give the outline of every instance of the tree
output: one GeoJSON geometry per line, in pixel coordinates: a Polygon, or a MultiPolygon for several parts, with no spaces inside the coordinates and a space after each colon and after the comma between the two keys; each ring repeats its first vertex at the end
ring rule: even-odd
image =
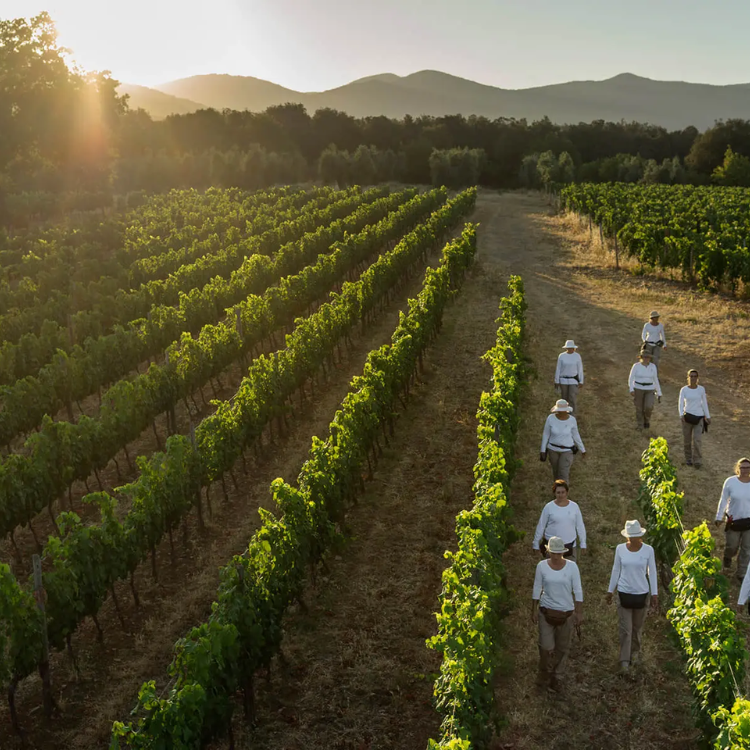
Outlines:
{"type": "Polygon", "coordinates": [[[68,65],[65,58],[67,51],[58,44],[55,26],[47,12],[28,20],[22,18],[0,21],[0,131],[0,171],[6,171],[12,162],[26,164],[23,174],[24,188],[33,190],[35,177],[48,183],[50,171],[58,170],[67,189],[99,189],[108,182],[111,163],[114,156],[114,140],[120,117],[126,109],[125,99],[116,94],[117,83],[106,73],[85,73],[68,65]]]}
{"type": "Polygon", "coordinates": [[[723,164],[716,167],[712,174],[713,181],[720,185],[731,186],[750,187],[750,158],[736,153],[729,146],[725,153],[723,164]]]}
{"type": "Polygon", "coordinates": [[[341,186],[348,184],[349,180],[349,164],[348,153],[340,151],[334,144],[330,144],[321,154],[318,164],[318,175],[324,184],[337,184],[341,186]]]}
{"type": "Polygon", "coordinates": [[[685,161],[688,167],[707,175],[712,174],[725,158],[727,148],[731,148],[736,153],[746,156],[750,156],[750,121],[735,119],[731,119],[724,122],[720,122],[696,138],[685,161]]]}
{"type": "Polygon", "coordinates": [[[571,183],[575,181],[576,170],[574,161],[571,155],[566,151],[561,153],[558,159],[559,177],[560,182],[567,183],[571,183]]]}
{"type": "Polygon", "coordinates": [[[560,182],[560,165],[558,159],[552,151],[547,151],[539,155],[537,162],[537,172],[541,183],[545,186],[550,186],[551,184],[560,182]]]}

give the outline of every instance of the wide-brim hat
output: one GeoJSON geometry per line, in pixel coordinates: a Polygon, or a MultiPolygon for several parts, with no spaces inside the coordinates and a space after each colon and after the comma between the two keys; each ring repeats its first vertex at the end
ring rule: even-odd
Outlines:
{"type": "Polygon", "coordinates": [[[620,532],[623,537],[630,538],[641,537],[645,534],[647,530],[641,526],[639,521],[637,519],[633,520],[627,520],[625,523],[625,527],[620,532]]]}
{"type": "Polygon", "coordinates": [[[639,357],[646,357],[653,358],[653,352],[648,349],[644,347],[640,349],[639,353],[639,357]]]}
{"type": "Polygon", "coordinates": [[[565,412],[569,413],[573,411],[573,409],[565,399],[560,399],[556,401],[555,406],[551,409],[551,413],[565,412]]]}
{"type": "Polygon", "coordinates": [[[576,349],[578,348],[574,341],[575,340],[570,339],[565,342],[563,349],[567,349],[571,348],[576,349]]]}
{"type": "Polygon", "coordinates": [[[553,553],[560,554],[564,554],[567,550],[567,549],[561,537],[553,536],[548,540],[547,547],[548,552],[553,553]]]}
{"type": "Polygon", "coordinates": [[[659,318],[660,316],[659,312],[655,310],[652,310],[649,315],[649,318],[659,318]]]}

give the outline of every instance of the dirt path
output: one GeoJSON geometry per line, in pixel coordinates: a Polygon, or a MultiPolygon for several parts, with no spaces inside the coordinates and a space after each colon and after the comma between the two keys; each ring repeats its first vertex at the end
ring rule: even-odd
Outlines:
{"type": "MultiPolygon", "coordinates": [[[[600,282],[572,251],[580,237],[536,196],[482,194],[474,220],[481,222],[478,263],[456,303],[446,314],[446,328],[431,353],[424,386],[398,425],[396,439],[381,464],[367,494],[348,517],[354,535],[323,581],[307,594],[308,611],[291,617],[284,648],[288,662],[261,697],[258,725],[251,731],[237,725],[237,747],[293,750],[313,748],[369,749],[420,748],[438,731],[438,718],[431,706],[431,686],[439,662],[423,643],[433,632],[444,549],[454,547],[454,515],[471,502],[472,467],[476,456],[474,412],[489,375],[478,357],[492,344],[497,306],[508,272],[523,274],[528,295],[529,351],[534,370],[523,404],[518,454],[525,464],[516,477],[512,500],[519,528],[527,534],[506,556],[515,605],[502,634],[509,660],[497,684],[498,705],[508,721],[495,747],[510,748],[697,748],[699,737],[692,724],[689,692],[678,651],[669,640],[664,615],[649,618],[645,634],[644,665],[629,681],[617,677],[617,626],[615,609],[603,603],[613,555],[624,520],[639,516],[636,504],[640,458],[649,436],[637,432],[626,379],[637,352],[644,315],[666,301],[644,289],[643,279],[618,287],[604,273],[600,282]],[[581,563],[587,615],[581,642],[573,645],[566,692],[559,699],[539,692],[533,683],[537,661],[536,633],[527,616],[537,554],[531,551],[531,537],[551,483],[550,468],[538,462],[541,429],[556,395],[551,382],[560,345],[571,336],[580,344],[588,378],[580,397],[581,431],[590,453],[585,463],[579,459],[572,472],[573,496],[581,505],[589,534],[589,550],[581,563]]],[[[689,356],[701,346],[690,325],[669,327],[670,346],[663,358],[664,398],[652,421],[651,435],[663,434],[669,439],[687,501],[686,525],[711,517],[722,483],[746,440],[739,418],[748,410],[747,395],[717,382],[724,371],[713,361],[704,378],[716,422],[704,441],[706,468],[700,473],[681,465],[680,429],[676,414],[677,394],[689,365],[706,370],[703,360],[689,356]]]]}

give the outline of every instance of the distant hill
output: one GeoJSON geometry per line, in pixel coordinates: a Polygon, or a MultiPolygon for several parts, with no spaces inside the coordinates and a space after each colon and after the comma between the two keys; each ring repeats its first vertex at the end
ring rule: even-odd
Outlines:
{"type": "Polygon", "coordinates": [[[298,92],[252,77],[222,75],[201,75],[174,81],[149,89],[122,86],[121,90],[139,88],[138,95],[132,93],[132,106],[141,106],[157,117],[173,112],[191,111],[204,106],[257,111],[288,102],[303,103],[311,113],[320,108],[331,107],[358,117],[384,115],[391,117],[456,114],[536,120],[548,116],[554,123],[574,123],[601,119],[611,121],[641,121],[676,129],[693,125],[700,129],[708,128],[718,119],[739,118],[750,119],[750,83],[722,86],[653,80],[625,73],[603,81],[581,81],[517,90],[501,89],[436,71],[422,71],[404,77],[388,74],[370,76],[331,90],[308,93],[298,92]],[[151,90],[154,94],[153,104],[148,104],[151,90]]]}
{"type": "Polygon", "coordinates": [[[154,119],[162,119],[171,114],[184,114],[193,112],[206,106],[197,102],[167,94],[155,89],[131,84],[121,84],[118,89],[119,95],[126,94],[130,97],[128,103],[130,109],[137,109],[141,108],[149,112],[154,119]]]}

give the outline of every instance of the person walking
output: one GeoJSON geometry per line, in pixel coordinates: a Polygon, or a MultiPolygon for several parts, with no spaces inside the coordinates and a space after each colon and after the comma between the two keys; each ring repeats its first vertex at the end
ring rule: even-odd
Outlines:
{"type": "Polygon", "coordinates": [[[642,332],[642,336],[643,346],[651,353],[653,363],[658,370],[659,363],[662,350],[666,350],[666,340],[664,327],[660,320],[660,316],[657,310],[650,311],[649,321],[645,323],[642,332]]]}
{"type": "Polygon", "coordinates": [[[731,568],[733,558],[739,552],[737,568],[737,580],[742,581],[747,571],[750,560],[750,458],[743,457],[735,464],[735,475],[725,480],[719,502],[715,522],[718,527],[726,518],[725,529],[725,546],[723,560],[724,571],[728,573],[731,568]]]}
{"type": "Polygon", "coordinates": [[[548,546],[549,559],[544,559],[537,564],[533,587],[531,611],[531,620],[538,628],[538,643],[540,656],[537,685],[560,692],[574,626],[579,627],[583,621],[583,596],[580,572],[575,561],[563,559],[567,548],[561,538],[554,536],[549,539],[548,546]]]}
{"type": "Polygon", "coordinates": [[[577,562],[577,541],[579,541],[581,550],[586,549],[586,532],[580,509],[577,503],[569,499],[569,485],[565,480],[559,479],[552,484],[553,500],[547,503],[543,509],[538,522],[532,544],[533,549],[541,552],[543,558],[546,554],[548,539],[554,536],[560,537],[563,541],[566,548],[565,557],[577,562]]]}
{"type": "Polygon", "coordinates": [[[637,520],[628,520],[620,533],[628,541],[617,546],[606,599],[608,604],[612,603],[615,589],[619,595],[617,605],[619,629],[619,661],[621,674],[627,674],[631,665],[639,660],[641,648],[641,635],[648,609],[655,611],[658,606],[658,580],[655,556],[653,547],[643,542],[642,538],[646,531],[637,520]]]}
{"type": "Polygon", "coordinates": [[[569,413],[573,410],[565,399],[558,399],[545,423],[540,451],[540,461],[545,462],[549,456],[554,480],[562,479],[568,482],[570,470],[576,453],[580,450],[582,457],[586,457],[586,451],[578,430],[576,418],[569,413]]]}
{"type": "Polygon", "coordinates": [[[629,389],[634,401],[636,415],[637,429],[641,430],[650,427],[650,421],[654,406],[654,396],[657,395],[660,403],[662,394],[656,367],[651,362],[651,355],[645,348],[640,352],[639,361],[632,366],[629,376],[629,389]]]}
{"type": "Polygon", "coordinates": [[[566,341],[563,347],[564,351],[559,354],[554,379],[555,386],[560,392],[560,396],[570,404],[573,414],[576,414],[578,390],[584,385],[584,374],[582,360],[574,340],[570,339],[566,341]]]}
{"type": "Polygon", "coordinates": [[[702,465],[702,453],[701,449],[702,435],[707,429],[711,421],[707,400],[705,388],[698,383],[699,375],[697,370],[692,369],[687,372],[688,385],[682,387],[679,394],[678,405],[678,410],[682,423],[685,461],[687,465],[700,469],[702,465]]]}

